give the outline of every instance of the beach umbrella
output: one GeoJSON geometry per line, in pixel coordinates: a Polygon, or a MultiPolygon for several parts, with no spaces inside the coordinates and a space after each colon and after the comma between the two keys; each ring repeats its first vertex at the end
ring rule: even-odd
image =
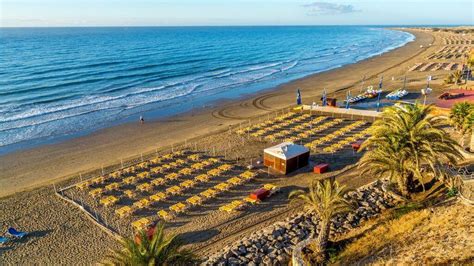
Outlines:
{"type": "Polygon", "coordinates": [[[322,106],[326,106],[327,104],[327,93],[325,88],[323,92],[322,102],[322,106]]]}
{"type": "Polygon", "coordinates": [[[302,101],[300,89],[298,89],[297,92],[297,98],[296,102],[297,100],[297,105],[301,105],[302,103],[302,101]]]}

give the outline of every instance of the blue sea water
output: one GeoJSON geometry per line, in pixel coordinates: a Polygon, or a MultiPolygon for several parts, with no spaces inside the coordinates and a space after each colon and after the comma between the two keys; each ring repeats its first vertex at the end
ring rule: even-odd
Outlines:
{"type": "Polygon", "coordinates": [[[19,148],[57,140],[132,120],[137,120],[141,114],[146,118],[171,115],[217,101],[263,90],[305,76],[359,61],[401,46],[415,38],[411,34],[375,27],[141,27],[87,28],[36,28],[0,29],[0,154],[19,148]]]}

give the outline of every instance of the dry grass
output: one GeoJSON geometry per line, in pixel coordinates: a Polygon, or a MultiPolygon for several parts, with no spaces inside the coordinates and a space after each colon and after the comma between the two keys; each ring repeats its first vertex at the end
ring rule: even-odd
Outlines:
{"type": "Polygon", "coordinates": [[[426,209],[412,211],[398,218],[389,219],[390,215],[386,215],[358,230],[359,235],[353,235],[354,241],[346,246],[337,258],[337,264],[390,264],[394,265],[421,264],[442,264],[474,262],[474,207],[466,206],[459,203],[454,203],[426,209]]]}

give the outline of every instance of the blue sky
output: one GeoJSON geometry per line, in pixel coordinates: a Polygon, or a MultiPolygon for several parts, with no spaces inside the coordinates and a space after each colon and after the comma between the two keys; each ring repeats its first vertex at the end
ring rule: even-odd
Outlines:
{"type": "Polygon", "coordinates": [[[15,26],[126,26],[217,25],[356,25],[364,24],[379,25],[408,24],[467,24],[472,25],[474,21],[474,0],[363,0],[341,1],[323,0],[319,1],[291,0],[171,0],[164,1],[160,0],[0,0],[0,26],[6,27],[15,26]]]}

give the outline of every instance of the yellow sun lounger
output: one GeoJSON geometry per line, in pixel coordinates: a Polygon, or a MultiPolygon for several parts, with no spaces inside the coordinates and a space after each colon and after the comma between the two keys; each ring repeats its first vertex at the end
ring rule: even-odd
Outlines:
{"type": "Polygon", "coordinates": [[[140,163],[137,165],[135,166],[139,169],[144,169],[148,168],[148,164],[149,166],[148,162],[144,162],[140,163]]]}
{"type": "Polygon", "coordinates": [[[171,187],[167,189],[166,188],[166,193],[169,194],[173,195],[181,193],[182,189],[178,186],[173,186],[171,187]]]}
{"type": "Polygon", "coordinates": [[[137,189],[138,190],[142,192],[147,191],[151,191],[153,188],[153,186],[148,183],[144,183],[142,184],[141,184],[136,187],[137,189]]]}
{"type": "Polygon", "coordinates": [[[184,189],[190,188],[194,186],[195,185],[195,181],[190,180],[186,180],[186,181],[180,183],[179,186],[184,189]]]}
{"type": "Polygon", "coordinates": [[[152,222],[146,218],[142,218],[136,221],[132,222],[132,226],[135,230],[139,231],[140,230],[146,229],[146,227],[152,222]]]}
{"type": "Polygon", "coordinates": [[[204,168],[205,166],[204,164],[200,163],[196,163],[192,165],[191,166],[192,169],[200,170],[204,168]]]}
{"type": "Polygon", "coordinates": [[[268,184],[264,184],[263,188],[268,190],[274,192],[278,191],[279,189],[278,187],[272,184],[266,183],[268,184]]]}
{"type": "Polygon", "coordinates": [[[135,173],[136,169],[134,166],[129,167],[125,168],[122,170],[122,171],[127,174],[130,174],[135,173]]]}
{"type": "Polygon", "coordinates": [[[237,177],[233,177],[229,179],[226,182],[233,185],[238,185],[242,183],[243,181],[243,180],[237,177]]]}
{"type": "Polygon", "coordinates": [[[179,166],[186,164],[186,161],[182,159],[178,159],[174,162],[179,166]]]}
{"type": "Polygon", "coordinates": [[[150,171],[152,174],[156,174],[161,173],[163,172],[163,168],[159,166],[156,167],[152,168],[151,167],[150,171]]]}
{"type": "Polygon", "coordinates": [[[156,178],[152,180],[151,179],[150,183],[155,186],[157,186],[164,185],[166,182],[166,180],[162,178],[156,178]]]}
{"type": "Polygon", "coordinates": [[[244,202],[239,200],[235,200],[228,204],[220,207],[219,210],[229,212],[233,212],[231,211],[237,210],[243,207],[245,204],[244,202]]]}
{"type": "Polygon", "coordinates": [[[116,210],[115,209],[115,213],[121,218],[125,217],[126,216],[131,215],[133,213],[133,209],[132,208],[128,206],[125,206],[120,208],[116,210]]]}
{"type": "Polygon", "coordinates": [[[172,173],[165,175],[165,179],[168,180],[175,180],[179,178],[181,176],[177,173],[172,173]]]}
{"type": "Polygon", "coordinates": [[[131,190],[125,190],[124,193],[127,197],[132,198],[134,198],[136,195],[135,191],[131,190]]]}
{"type": "Polygon", "coordinates": [[[174,169],[179,167],[181,165],[179,164],[175,161],[174,162],[170,162],[169,165],[170,167],[174,169]]]}
{"type": "Polygon", "coordinates": [[[254,178],[256,175],[256,174],[250,171],[245,171],[244,173],[240,174],[240,178],[241,177],[247,180],[250,179],[254,178]]]}
{"type": "Polygon", "coordinates": [[[105,182],[105,177],[101,176],[99,177],[93,178],[91,181],[91,183],[96,184],[101,184],[105,182]]]}
{"type": "Polygon", "coordinates": [[[216,185],[213,188],[219,191],[226,191],[230,189],[230,185],[226,183],[220,183],[216,185]]]}
{"type": "Polygon", "coordinates": [[[205,174],[203,174],[196,176],[194,179],[194,180],[199,182],[203,182],[203,183],[208,181],[210,180],[210,176],[205,174]]]}
{"type": "Polygon", "coordinates": [[[214,197],[219,193],[213,189],[208,189],[200,193],[200,195],[206,198],[212,198],[214,197]]]}
{"type": "Polygon", "coordinates": [[[189,168],[185,168],[181,169],[178,173],[184,175],[189,175],[193,173],[193,169],[189,168]]]}
{"type": "Polygon", "coordinates": [[[91,184],[90,180],[86,180],[88,181],[85,181],[76,185],[76,188],[80,189],[78,190],[83,190],[89,187],[92,183],[91,184]]]}
{"type": "Polygon", "coordinates": [[[150,206],[151,202],[148,199],[144,198],[140,200],[133,203],[133,206],[137,208],[138,209],[142,209],[146,207],[150,206]]]}
{"type": "Polygon", "coordinates": [[[259,200],[257,199],[252,198],[249,196],[245,198],[242,200],[251,204],[255,204],[259,203],[259,200]]]}
{"type": "Polygon", "coordinates": [[[164,164],[160,166],[162,167],[161,168],[164,170],[169,170],[173,168],[170,164],[164,164]]]}
{"type": "Polygon", "coordinates": [[[217,163],[220,162],[220,159],[216,158],[210,158],[207,160],[213,163],[217,163]]]}
{"type": "Polygon", "coordinates": [[[107,191],[118,190],[120,186],[120,184],[116,182],[109,184],[105,186],[105,190],[107,191]]]}
{"type": "Polygon", "coordinates": [[[192,205],[194,206],[199,205],[203,202],[202,201],[201,197],[200,197],[196,195],[191,197],[187,199],[186,198],[186,202],[187,202],[192,205]]]}
{"type": "Polygon", "coordinates": [[[166,211],[165,210],[161,210],[157,212],[157,215],[162,219],[166,221],[171,220],[173,217],[173,215],[172,215],[166,211]]]}
{"type": "Polygon", "coordinates": [[[203,167],[207,167],[213,165],[214,163],[212,161],[208,160],[204,160],[199,164],[202,164],[203,167]]]}
{"type": "Polygon", "coordinates": [[[177,203],[169,207],[170,210],[176,213],[181,213],[185,211],[186,209],[186,205],[180,202],[178,203],[177,203]]]}
{"type": "Polygon", "coordinates": [[[147,171],[143,172],[142,172],[136,175],[138,179],[144,179],[148,177],[150,177],[150,173],[147,171]]]}
{"type": "Polygon", "coordinates": [[[117,197],[113,196],[108,196],[106,197],[105,197],[100,200],[100,204],[104,205],[106,207],[113,205],[120,200],[117,197]]]}
{"type": "Polygon", "coordinates": [[[162,192],[159,192],[150,196],[150,200],[153,202],[158,202],[163,200],[167,198],[166,194],[162,192]]]}
{"type": "Polygon", "coordinates": [[[150,162],[152,165],[156,165],[160,163],[161,163],[162,160],[160,159],[162,158],[156,157],[152,159],[151,158],[150,162]]]}
{"type": "Polygon", "coordinates": [[[132,184],[136,183],[137,179],[136,176],[131,176],[123,179],[123,183],[128,184],[132,184]]]}
{"type": "Polygon", "coordinates": [[[89,195],[93,197],[94,198],[98,197],[105,191],[101,188],[97,188],[92,190],[89,192],[89,195]]]}
{"type": "Polygon", "coordinates": [[[117,178],[121,176],[122,175],[121,171],[116,171],[112,173],[108,176],[111,178],[117,178]]]}
{"type": "Polygon", "coordinates": [[[183,155],[186,153],[183,151],[176,151],[173,153],[173,157],[178,157],[183,155]]]}
{"type": "Polygon", "coordinates": [[[221,165],[217,168],[220,170],[224,171],[228,171],[232,169],[233,167],[232,165],[228,164],[225,164],[221,165]]]}
{"type": "Polygon", "coordinates": [[[164,155],[161,157],[165,160],[168,160],[173,158],[175,156],[171,153],[169,153],[164,155]]]}
{"type": "Polygon", "coordinates": [[[193,155],[189,155],[187,158],[192,161],[197,161],[201,159],[199,158],[201,158],[199,154],[191,154],[193,155]]]}
{"type": "Polygon", "coordinates": [[[212,169],[207,172],[208,175],[213,176],[217,176],[221,174],[222,172],[222,170],[215,168],[216,169],[212,169]]]}

